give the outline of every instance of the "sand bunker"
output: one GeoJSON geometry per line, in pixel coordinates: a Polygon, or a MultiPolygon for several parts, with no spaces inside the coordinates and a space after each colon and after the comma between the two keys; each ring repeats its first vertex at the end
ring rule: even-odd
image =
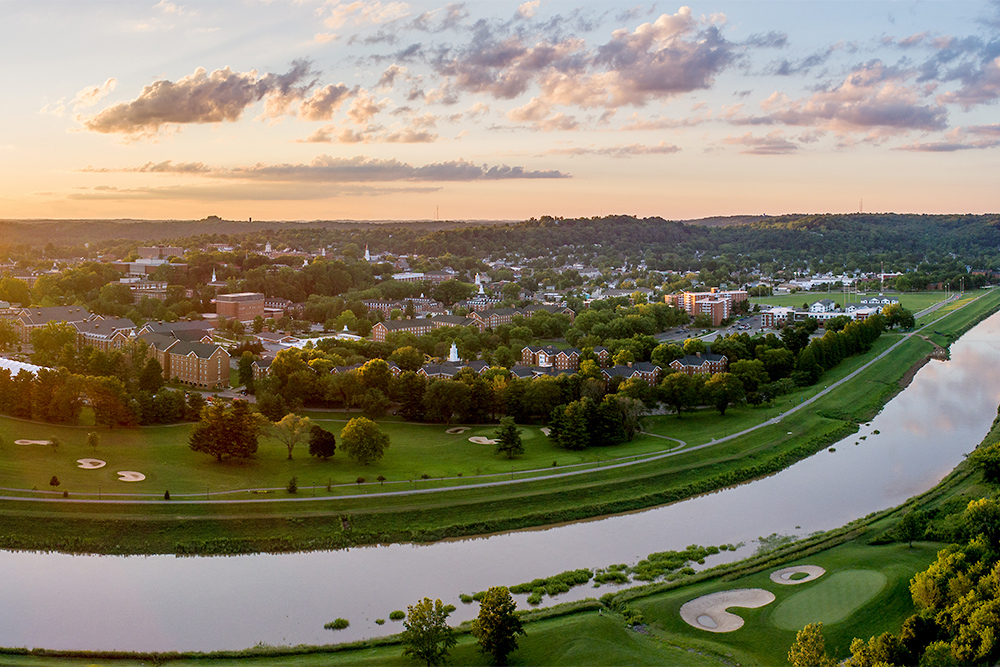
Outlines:
{"type": "Polygon", "coordinates": [[[19,439],[14,441],[14,444],[19,445],[39,445],[46,446],[51,444],[51,441],[47,440],[37,440],[19,439]]]}
{"type": "Polygon", "coordinates": [[[770,578],[773,582],[784,585],[794,585],[803,583],[814,580],[826,573],[824,568],[818,566],[804,565],[790,567],[778,570],[771,574],[770,578]],[[793,575],[802,573],[808,575],[805,577],[792,579],[793,575]]]}
{"type": "Polygon", "coordinates": [[[119,481],[128,482],[137,482],[145,480],[145,475],[139,472],[133,471],[118,471],[117,473],[119,476],[119,481]]]}
{"type": "Polygon", "coordinates": [[[98,469],[103,467],[106,465],[106,461],[90,458],[77,459],[78,467],[84,469],[98,469]]]}
{"type": "Polygon", "coordinates": [[[767,605],[775,600],[775,595],[763,589],[735,589],[711,594],[687,602],[680,608],[680,614],[683,620],[693,627],[707,631],[720,633],[735,631],[744,625],[744,619],[725,610],[730,607],[756,608],[767,605]]]}
{"type": "Polygon", "coordinates": [[[541,431],[543,435],[548,436],[551,434],[551,429],[548,427],[541,427],[540,430],[541,431]]]}
{"type": "Polygon", "coordinates": [[[490,445],[495,444],[499,441],[481,436],[474,436],[469,438],[469,441],[475,444],[486,445],[490,445]]]}
{"type": "Polygon", "coordinates": [[[445,433],[448,434],[461,434],[471,429],[468,427],[454,427],[446,430],[445,433]]]}

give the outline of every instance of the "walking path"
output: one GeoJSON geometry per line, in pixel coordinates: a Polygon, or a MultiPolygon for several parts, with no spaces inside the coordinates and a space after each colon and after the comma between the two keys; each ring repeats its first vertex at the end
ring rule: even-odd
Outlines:
{"type": "MultiPolygon", "coordinates": [[[[560,472],[517,478],[516,475],[530,474],[541,470],[511,471],[509,479],[435,488],[386,491],[338,496],[261,498],[184,500],[185,503],[212,504],[238,504],[242,503],[326,501],[362,497],[369,498],[407,496],[486,488],[565,478],[590,473],[596,470],[618,469],[668,458],[718,445],[754,432],[764,427],[778,424],[785,417],[804,409],[852,379],[878,361],[884,358],[910,338],[943,319],[947,315],[943,315],[911,332],[902,335],[898,341],[851,373],[820,391],[811,397],[768,420],[738,432],[698,445],[684,447],[685,442],[664,436],[649,435],[679,442],[679,446],[650,455],[636,455],[622,459],[610,459],[605,463],[587,463],[565,466],[560,472]],[[583,469],[564,470],[571,467],[583,469]]],[[[15,496],[0,496],[0,500],[8,500],[38,502],[57,502],[129,504],[162,504],[164,500],[120,499],[109,500],[99,499],[50,497],[46,498],[34,498],[15,496]]],[[[175,499],[199,497],[211,495],[207,494],[172,495],[175,499]]],[[[983,297],[985,293],[954,309],[958,310],[983,297]]],[[[463,478],[438,478],[437,482],[464,479],[463,478]]],[[[342,484],[335,487],[354,488],[358,484],[342,484]]],[[[933,306],[917,315],[922,315],[937,309],[933,306]]],[[[488,477],[508,476],[508,473],[496,473],[488,477]]],[[[235,491],[224,491],[215,495],[231,495],[235,491]]],[[[416,480],[395,483],[416,485],[416,480]]],[[[269,491],[281,489],[255,489],[247,491],[269,491]]],[[[940,308],[947,300],[934,305],[940,308]]],[[[313,487],[299,487],[304,491],[313,487]]]]}

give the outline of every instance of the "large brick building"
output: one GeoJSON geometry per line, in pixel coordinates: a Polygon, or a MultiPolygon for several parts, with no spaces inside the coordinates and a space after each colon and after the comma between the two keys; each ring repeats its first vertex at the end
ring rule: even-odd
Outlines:
{"type": "Polygon", "coordinates": [[[228,319],[243,322],[252,322],[256,316],[264,317],[265,299],[263,293],[249,292],[218,295],[216,299],[216,311],[219,317],[224,317],[228,319]]]}
{"type": "Polygon", "coordinates": [[[177,379],[182,383],[198,387],[207,388],[223,387],[228,385],[230,369],[230,355],[221,345],[196,341],[181,341],[167,334],[157,333],[144,333],[139,337],[148,343],[150,356],[154,356],[161,365],[165,379],[177,379]]]}
{"type": "Polygon", "coordinates": [[[713,326],[719,326],[723,320],[733,316],[735,304],[748,300],[748,293],[744,290],[723,291],[713,288],[708,292],[683,292],[679,294],[666,295],[665,300],[667,304],[685,311],[693,317],[702,314],[708,315],[712,320],[713,326]]]}

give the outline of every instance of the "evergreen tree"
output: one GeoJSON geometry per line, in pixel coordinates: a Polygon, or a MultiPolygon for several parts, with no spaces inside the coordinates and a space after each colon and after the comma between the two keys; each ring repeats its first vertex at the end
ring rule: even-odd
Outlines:
{"type": "Polygon", "coordinates": [[[520,455],[524,453],[524,448],[519,431],[512,417],[505,417],[500,420],[499,425],[495,432],[495,438],[497,439],[496,452],[502,454],[506,454],[508,459],[512,459],[516,455],[520,455]]]}

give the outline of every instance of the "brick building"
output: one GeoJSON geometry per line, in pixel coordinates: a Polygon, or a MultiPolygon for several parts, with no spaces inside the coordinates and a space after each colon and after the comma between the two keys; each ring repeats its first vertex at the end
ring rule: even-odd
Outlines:
{"type": "Polygon", "coordinates": [[[216,313],[221,317],[246,323],[253,321],[256,316],[264,316],[265,299],[263,293],[249,292],[220,295],[216,297],[216,313]]]}

